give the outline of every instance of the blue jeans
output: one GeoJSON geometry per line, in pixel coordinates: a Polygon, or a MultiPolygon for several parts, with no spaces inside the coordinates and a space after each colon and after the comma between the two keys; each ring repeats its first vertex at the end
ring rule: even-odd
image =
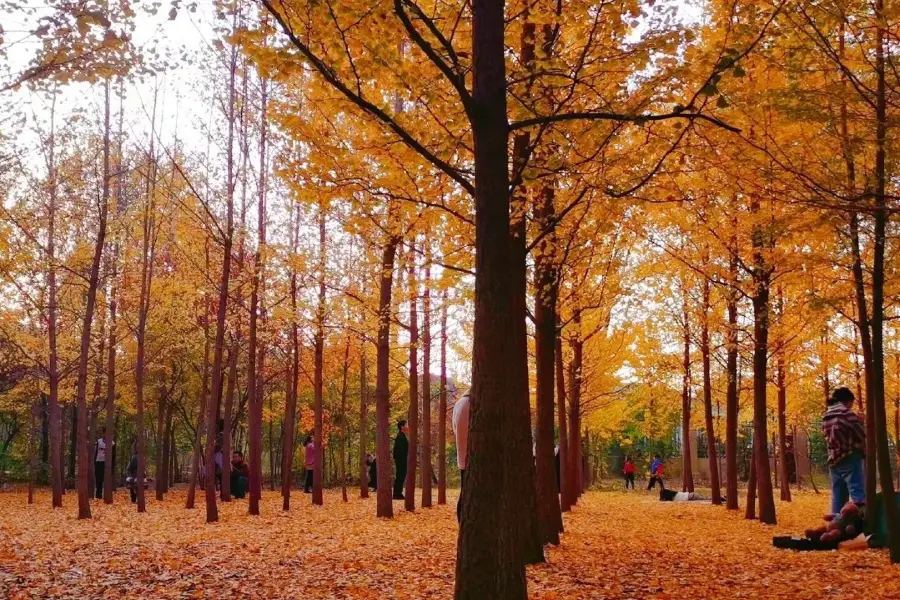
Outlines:
{"type": "Polygon", "coordinates": [[[866,500],[865,493],[865,481],[864,460],[860,453],[854,452],[829,468],[832,486],[832,499],[831,510],[832,514],[838,514],[846,503],[851,500],[856,504],[865,504],[866,500]]]}

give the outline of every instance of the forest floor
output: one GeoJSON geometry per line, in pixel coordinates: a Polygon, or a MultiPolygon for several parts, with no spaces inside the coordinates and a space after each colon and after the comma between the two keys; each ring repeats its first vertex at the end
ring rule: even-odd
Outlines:
{"type": "MultiPolygon", "coordinates": [[[[245,499],[220,506],[220,522],[206,526],[204,509],[184,510],[184,492],[175,491],[161,504],[150,498],[147,513],[137,514],[124,492],[117,495],[115,505],[93,504],[94,519],[77,521],[74,493],[66,494],[63,510],[52,511],[48,493],[38,494],[35,505],[27,506],[23,492],[0,493],[0,598],[306,598],[452,598],[457,530],[454,491],[448,505],[406,513],[396,501],[394,520],[376,519],[374,498],[342,503],[339,491],[327,491],[324,508],[311,506],[309,496],[295,492],[292,511],[283,514],[278,492],[265,492],[261,517],[248,517],[245,499]]],[[[886,552],[879,551],[794,553],[773,549],[771,539],[774,534],[797,533],[820,522],[828,496],[800,493],[793,503],[778,503],[778,527],[766,527],[712,505],[659,503],[655,495],[639,492],[589,492],[565,518],[566,532],[560,547],[547,550],[548,563],[528,568],[529,594],[532,599],[706,599],[745,598],[818,599],[900,598],[900,570],[890,567],[886,552]]]]}

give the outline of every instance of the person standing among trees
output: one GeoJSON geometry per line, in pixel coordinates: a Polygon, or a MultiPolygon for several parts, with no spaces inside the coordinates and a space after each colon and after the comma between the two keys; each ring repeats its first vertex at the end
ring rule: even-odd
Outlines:
{"type": "Polygon", "coordinates": [[[105,465],[107,453],[105,438],[105,428],[102,428],[95,445],[94,467],[95,479],[95,499],[102,499],[103,495],[105,478],[105,465]]]}
{"type": "Polygon", "coordinates": [[[308,435],[304,443],[304,456],[305,476],[304,493],[312,493],[313,478],[316,456],[316,449],[312,435],[308,435]]]}
{"type": "Polygon", "coordinates": [[[467,463],[467,443],[469,423],[470,395],[470,391],[467,391],[455,404],[453,408],[452,424],[456,439],[457,449],[457,461],[460,472],[460,499],[457,504],[457,510],[458,522],[461,518],[461,503],[462,491],[465,484],[465,475],[467,463]]]}
{"type": "Polygon", "coordinates": [[[370,452],[367,456],[366,463],[368,466],[368,485],[373,491],[377,491],[377,461],[375,457],[370,452]]]}
{"type": "Polygon", "coordinates": [[[663,474],[663,462],[661,459],[659,454],[656,454],[650,466],[650,478],[647,490],[653,489],[658,482],[660,487],[664,489],[663,474]]]}
{"type": "Polygon", "coordinates": [[[405,499],[403,492],[404,488],[407,471],[407,465],[409,446],[407,435],[408,428],[406,419],[398,421],[398,433],[394,443],[393,452],[393,456],[395,463],[396,474],[393,493],[393,499],[397,500],[401,500],[405,499]]]}
{"type": "Polygon", "coordinates": [[[831,514],[839,514],[846,503],[850,501],[860,507],[864,507],[866,503],[864,462],[866,441],[865,430],[858,416],[851,408],[855,398],[853,393],[846,386],[834,390],[827,403],[827,407],[823,420],[822,429],[827,445],[828,462],[832,487],[831,514]]]}
{"type": "Polygon", "coordinates": [[[623,471],[625,479],[625,489],[627,490],[630,482],[631,490],[635,490],[635,479],[636,467],[633,462],[631,456],[626,456],[624,464],[623,471]]]}

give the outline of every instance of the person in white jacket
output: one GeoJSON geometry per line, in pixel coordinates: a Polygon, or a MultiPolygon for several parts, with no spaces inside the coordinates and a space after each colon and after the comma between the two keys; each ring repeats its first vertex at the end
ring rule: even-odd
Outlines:
{"type": "MultiPolygon", "coordinates": [[[[471,391],[468,391],[454,404],[452,418],[452,424],[456,439],[457,453],[457,463],[460,470],[460,480],[461,482],[460,499],[462,495],[462,489],[465,484],[465,473],[467,465],[467,445],[469,421],[470,395],[471,391]]],[[[461,505],[458,500],[457,509],[458,522],[460,520],[461,514],[461,505]]]]}

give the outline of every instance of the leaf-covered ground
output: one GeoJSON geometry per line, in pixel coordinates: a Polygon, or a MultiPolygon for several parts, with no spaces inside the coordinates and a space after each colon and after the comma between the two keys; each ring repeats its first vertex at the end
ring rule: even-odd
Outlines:
{"type": "MultiPolygon", "coordinates": [[[[282,513],[277,491],[264,494],[263,517],[247,517],[245,500],[224,506],[219,524],[205,525],[203,509],[184,510],[184,493],[174,492],[162,504],[149,500],[148,512],[139,516],[123,494],[112,507],[95,503],[93,521],[76,521],[74,495],[66,495],[64,510],[52,511],[48,495],[40,494],[35,505],[26,506],[24,493],[0,493],[0,598],[447,598],[452,597],[456,535],[454,503],[406,514],[396,502],[396,518],[387,522],[374,517],[374,499],[341,503],[339,493],[327,492],[325,507],[312,507],[308,496],[296,493],[292,512],[282,513]]],[[[900,568],[889,567],[887,554],[877,551],[794,553],[772,549],[772,534],[801,531],[821,518],[828,497],[802,493],[792,504],[778,504],[779,526],[765,527],[711,505],[662,503],[640,492],[590,492],[566,518],[566,532],[561,547],[548,550],[548,563],[528,568],[530,598],[686,599],[757,598],[818,599],[900,598],[900,568]]]]}

